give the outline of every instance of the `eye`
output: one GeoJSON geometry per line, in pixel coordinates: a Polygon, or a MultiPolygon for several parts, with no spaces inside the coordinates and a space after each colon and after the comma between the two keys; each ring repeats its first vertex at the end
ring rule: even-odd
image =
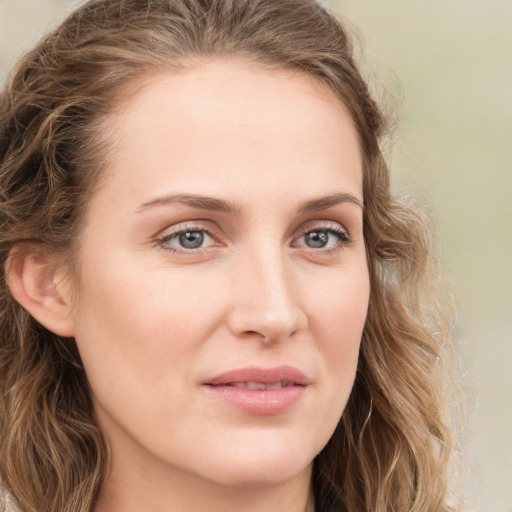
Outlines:
{"type": "Polygon", "coordinates": [[[207,248],[215,245],[215,241],[207,230],[194,227],[184,227],[184,228],[163,234],[156,242],[164,248],[176,252],[184,252],[207,248]]]}
{"type": "Polygon", "coordinates": [[[204,231],[187,231],[178,234],[171,238],[171,240],[176,239],[176,240],[182,248],[191,249],[195,249],[201,247],[208,236],[204,231]]]}
{"type": "Polygon", "coordinates": [[[337,227],[332,227],[326,228],[322,227],[309,230],[302,235],[295,241],[293,245],[298,246],[304,246],[313,249],[333,249],[344,246],[350,242],[350,237],[345,231],[337,227]]]}

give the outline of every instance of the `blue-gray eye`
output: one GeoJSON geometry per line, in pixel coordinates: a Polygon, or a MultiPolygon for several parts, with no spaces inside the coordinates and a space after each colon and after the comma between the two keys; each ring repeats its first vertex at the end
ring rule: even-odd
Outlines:
{"type": "Polygon", "coordinates": [[[338,245],[342,246],[350,241],[350,239],[346,232],[339,229],[323,228],[315,229],[305,232],[299,239],[297,245],[306,246],[313,249],[326,249],[334,247],[338,245]]]}
{"type": "Polygon", "coordinates": [[[157,243],[163,248],[172,252],[185,254],[190,252],[192,254],[199,250],[209,248],[216,245],[215,240],[206,229],[184,226],[181,230],[177,228],[174,232],[164,233],[161,237],[157,239],[157,243]]]}
{"type": "Polygon", "coordinates": [[[205,235],[203,231],[186,231],[176,235],[177,238],[181,247],[188,249],[195,249],[201,247],[203,244],[205,239],[205,235]]]}
{"type": "Polygon", "coordinates": [[[329,240],[330,233],[325,230],[318,230],[314,231],[310,231],[304,235],[305,239],[305,243],[308,247],[315,248],[323,248],[328,244],[329,240]]]}

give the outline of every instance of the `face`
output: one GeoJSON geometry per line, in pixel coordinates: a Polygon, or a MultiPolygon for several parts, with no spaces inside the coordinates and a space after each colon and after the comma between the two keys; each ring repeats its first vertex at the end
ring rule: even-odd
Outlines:
{"type": "Polygon", "coordinates": [[[346,109],[325,86],[297,72],[255,68],[240,62],[213,61],[186,70],[152,77],[108,119],[106,129],[116,132],[115,158],[104,180],[89,204],[78,272],[80,292],[72,314],[75,335],[90,384],[96,417],[112,447],[115,468],[175,472],[223,486],[263,485],[284,482],[308,471],[312,460],[330,438],[342,414],[353,385],[369,295],[369,282],[362,228],[362,166],[356,130],[346,109]]]}

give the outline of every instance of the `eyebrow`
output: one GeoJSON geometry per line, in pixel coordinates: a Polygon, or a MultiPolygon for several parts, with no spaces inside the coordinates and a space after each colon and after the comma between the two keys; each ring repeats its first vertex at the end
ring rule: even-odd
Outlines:
{"type": "MultiPolygon", "coordinates": [[[[172,194],[153,199],[141,205],[136,211],[140,212],[144,211],[154,206],[176,203],[184,204],[193,208],[211,211],[221,212],[231,214],[239,214],[242,208],[234,203],[221,199],[212,197],[193,194],[172,194]]],[[[339,192],[326,196],[311,200],[302,205],[298,210],[299,215],[310,213],[327,209],[335,206],[339,204],[348,203],[354,204],[364,209],[362,201],[352,194],[343,192],[339,192]]]]}
{"type": "Polygon", "coordinates": [[[341,192],[309,201],[299,208],[299,214],[305,214],[323,210],[333,207],[339,204],[348,203],[354,204],[358,206],[362,209],[364,209],[363,202],[355,196],[349,193],[341,192]]]}
{"type": "Polygon", "coordinates": [[[238,206],[231,202],[221,199],[206,196],[191,194],[171,194],[151,200],[141,205],[138,209],[139,212],[143,211],[153,206],[177,203],[184,204],[193,208],[201,209],[211,211],[218,211],[233,214],[237,214],[241,211],[238,206]]]}

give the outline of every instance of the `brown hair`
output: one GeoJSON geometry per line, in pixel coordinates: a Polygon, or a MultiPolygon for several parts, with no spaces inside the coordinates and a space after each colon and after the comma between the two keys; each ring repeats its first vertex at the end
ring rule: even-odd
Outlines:
{"type": "MultiPolygon", "coordinates": [[[[4,268],[11,249],[25,245],[41,250],[70,251],[79,237],[84,208],[100,177],[108,151],[98,127],[135,79],[157,69],[175,69],[211,56],[234,57],[272,66],[302,70],[329,85],[349,110],[358,129],[364,162],[364,232],[371,279],[371,295],[355,386],[336,432],[314,462],[314,488],[318,511],[447,511],[447,471],[452,442],[445,415],[450,336],[435,296],[430,219],[413,205],[391,196],[388,171],[379,147],[385,123],[355,62],[351,43],[340,21],[315,0],[93,0],[86,3],[20,61],[0,97],[0,258],[4,268]]],[[[0,281],[0,476],[25,512],[91,511],[108,459],[108,451],[93,420],[86,379],[74,340],[62,338],[43,328],[12,298],[5,274],[0,281]]]]}

